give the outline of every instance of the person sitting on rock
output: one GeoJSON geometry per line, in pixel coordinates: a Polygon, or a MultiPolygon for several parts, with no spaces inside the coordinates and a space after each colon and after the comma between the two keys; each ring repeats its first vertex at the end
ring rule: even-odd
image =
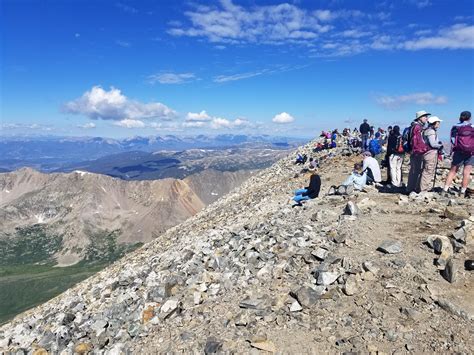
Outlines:
{"type": "Polygon", "coordinates": [[[300,165],[305,164],[305,163],[307,159],[307,158],[306,154],[304,154],[298,153],[297,156],[295,163],[295,164],[300,165]]]}
{"type": "Polygon", "coordinates": [[[299,205],[301,205],[301,202],[315,198],[319,196],[321,185],[321,179],[319,175],[314,171],[310,174],[310,181],[308,186],[301,189],[299,189],[294,192],[295,196],[291,199],[299,205]]]}
{"type": "Polygon", "coordinates": [[[332,186],[329,190],[328,195],[350,195],[355,190],[359,190],[357,191],[363,190],[366,185],[367,181],[367,173],[368,172],[364,171],[362,163],[357,163],[354,165],[354,169],[350,176],[339,186],[332,186]]]}
{"type": "Polygon", "coordinates": [[[367,184],[380,183],[382,179],[381,174],[379,163],[377,161],[373,156],[372,158],[372,153],[368,151],[363,152],[363,171],[368,173],[367,174],[367,184]]]}

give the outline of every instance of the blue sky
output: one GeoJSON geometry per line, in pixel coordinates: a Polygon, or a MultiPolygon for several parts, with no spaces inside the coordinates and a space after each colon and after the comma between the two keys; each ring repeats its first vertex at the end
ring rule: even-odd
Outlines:
{"type": "Polygon", "coordinates": [[[463,110],[474,110],[474,2],[470,0],[413,0],[359,1],[355,0],[295,1],[250,1],[246,0],[194,1],[58,1],[3,0],[1,4],[2,57],[1,120],[3,135],[34,134],[123,137],[136,135],[254,133],[311,137],[322,129],[358,125],[364,117],[378,127],[396,123],[406,125],[418,110],[427,110],[442,117],[445,132],[463,110]]]}

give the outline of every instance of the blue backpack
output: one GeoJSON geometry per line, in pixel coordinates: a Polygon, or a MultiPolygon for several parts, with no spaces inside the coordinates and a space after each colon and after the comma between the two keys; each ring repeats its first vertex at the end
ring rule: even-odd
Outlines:
{"type": "Polygon", "coordinates": [[[382,150],[378,140],[374,139],[370,141],[369,146],[369,150],[371,153],[371,154],[375,156],[376,155],[380,154],[382,150]]]}
{"type": "Polygon", "coordinates": [[[403,146],[404,152],[408,152],[407,153],[411,152],[412,148],[411,145],[411,141],[412,125],[410,125],[403,130],[402,136],[403,146]]]}

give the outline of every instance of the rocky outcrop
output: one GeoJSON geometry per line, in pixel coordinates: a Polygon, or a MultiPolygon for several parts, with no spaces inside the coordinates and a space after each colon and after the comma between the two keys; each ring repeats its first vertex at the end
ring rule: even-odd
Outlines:
{"type": "MultiPolygon", "coordinates": [[[[459,241],[463,239],[457,222],[445,217],[443,211],[448,204],[456,203],[472,215],[472,204],[466,200],[451,201],[435,195],[400,197],[396,194],[381,194],[373,187],[349,196],[323,196],[309,201],[301,207],[292,207],[288,200],[293,190],[307,185],[308,177],[292,164],[293,155],[248,179],[242,186],[146,245],[51,301],[27,312],[0,328],[0,349],[73,353],[180,352],[202,352],[206,353],[263,351],[291,353],[322,352],[370,352],[399,353],[468,352],[474,348],[473,329],[466,300],[472,300],[473,273],[459,269],[455,283],[448,283],[433,264],[433,254],[425,243],[428,234],[449,235],[456,232],[459,241]]],[[[355,159],[337,149],[319,154],[324,191],[340,182],[349,171],[355,159]]],[[[470,255],[468,242],[449,259],[455,266],[470,255]]],[[[299,149],[310,154],[311,144],[299,149]]],[[[471,222],[464,221],[462,229],[471,222]]]]}

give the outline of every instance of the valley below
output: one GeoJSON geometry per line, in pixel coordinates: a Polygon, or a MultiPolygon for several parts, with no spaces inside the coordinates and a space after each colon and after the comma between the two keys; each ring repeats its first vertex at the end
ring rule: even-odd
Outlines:
{"type": "Polygon", "coordinates": [[[0,174],[0,301],[0,323],[31,307],[43,303],[157,237],[170,228],[181,223],[238,186],[260,169],[269,165],[288,152],[284,150],[258,149],[225,149],[213,150],[193,149],[186,151],[155,154],[143,152],[126,153],[85,163],[78,163],[67,172],[43,173],[30,168],[25,168],[0,174]],[[151,170],[146,168],[154,157],[168,160],[167,164],[155,165],[151,170]],[[120,168],[125,174],[116,175],[120,168]],[[180,157],[173,161],[171,156],[180,157]]]}

